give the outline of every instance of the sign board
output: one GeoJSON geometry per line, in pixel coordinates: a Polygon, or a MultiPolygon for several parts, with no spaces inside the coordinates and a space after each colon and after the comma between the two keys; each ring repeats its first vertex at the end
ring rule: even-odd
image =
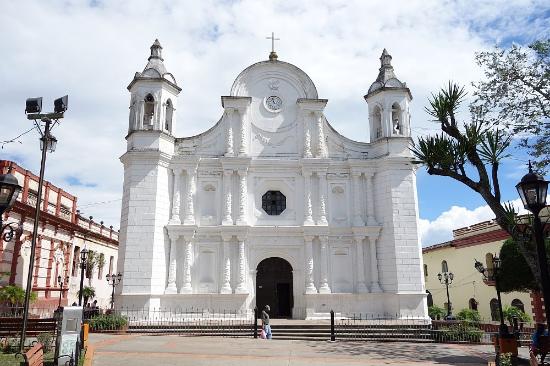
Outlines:
{"type": "Polygon", "coordinates": [[[70,360],[70,356],[74,355],[76,351],[76,343],[79,341],[83,315],[83,307],[79,306],[73,306],[69,307],[63,307],[62,314],[61,329],[59,329],[57,340],[57,346],[58,354],[57,365],[60,366],[64,365],[70,360]]]}

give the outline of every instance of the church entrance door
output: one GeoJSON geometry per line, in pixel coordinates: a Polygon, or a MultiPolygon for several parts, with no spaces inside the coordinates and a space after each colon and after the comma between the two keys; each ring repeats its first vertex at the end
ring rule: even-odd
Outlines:
{"type": "Polygon", "coordinates": [[[270,316],[273,318],[289,318],[292,316],[293,298],[293,283],[292,266],[286,260],[276,257],[272,257],[263,260],[258,264],[256,282],[256,305],[261,313],[266,304],[271,307],[270,316]]]}

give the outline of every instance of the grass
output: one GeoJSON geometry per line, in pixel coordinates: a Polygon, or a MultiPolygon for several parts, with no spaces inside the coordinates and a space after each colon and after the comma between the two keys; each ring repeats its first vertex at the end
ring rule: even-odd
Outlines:
{"type": "MultiPolygon", "coordinates": [[[[19,366],[23,364],[23,357],[18,355],[16,359],[15,353],[0,353],[0,365],[5,366],[19,366]]],[[[50,352],[44,355],[44,366],[54,366],[54,352],[50,352]]]]}

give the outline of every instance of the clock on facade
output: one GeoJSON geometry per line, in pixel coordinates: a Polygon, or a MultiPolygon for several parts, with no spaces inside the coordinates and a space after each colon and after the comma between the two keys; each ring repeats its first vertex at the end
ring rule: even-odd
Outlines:
{"type": "Polygon", "coordinates": [[[265,99],[265,105],[267,109],[273,112],[277,112],[281,110],[282,106],[282,100],[280,97],[276,96],[270,96],[265,99]]]}

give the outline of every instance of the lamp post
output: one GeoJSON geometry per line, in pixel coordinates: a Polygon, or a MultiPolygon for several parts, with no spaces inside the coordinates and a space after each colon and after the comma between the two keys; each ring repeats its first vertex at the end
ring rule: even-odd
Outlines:
{"type": "Polygon", "coordinates": [[[476,260],[474,266],[484,277],[484,278],[490,280],[494,278],[497,295],[499,314],[500,321],[499,332],[499,336],[508,335],[509,331],[504,321],[503,309],[502,306],[500,286],[499,281],[499,277],[501,266],[501,261],[499,257],[495,254],[492,259],[493,269],[492,276],[489,270],[484,267],[482,263],[476,260]]]}
{"type": "Polygon", "coordinates": [[[21,190],[21,186],[19,186],[18,181],[15,176],[11,173],[12,167],[11,165],[7,174],[0,174],[0,239],[1,239],[7,242],[11,241],[16,235],[21,235],[22,231],[22,227],[20,224],[18,228],[14,228],[15,223],[11,223],[3,224],[2,220],[4,212],[10,209],[14,204],[21,190]]]}
{"type": "Polygon", "coordinates": [[[80,263],[79,265],[81,269],[81,274],[79,292],[79,300],[78,305],[82,307],[83,292],[83,288],[84,276],[87,265],[88,250],[85,248],[81,250],[80,257],[80,263]]]}
{"type": "MultiPolygon", "coordinates": [[[[529,163],[529,171],[516,186],[519,195],[525,208],[534,215],[533,229],[535,238],[540,274],[542,291],[545,304],[550,304],[550,277],[548,271],[547,255],[543,235],[543,228],[539,214],[542,209],[546,207],[546,200],[549,182],[539,175],[533,172],[530,160],[529,163]]],[[[548,329],[550,329],[550,306],[546,305],[545,310],[546,318],[548,329]]]]}
{"type": "Polygon", "coordinates": [[[119,272],[117,275],[113,274],[108,274],[107,273],[106,278],[108,282],[112,287],[111,302],[111,310],[114,309],[114,294],[115,288],[121,281],[122,277],[122,273],[119,272]]]}
{"type": "Polygon", "coordinates": [[[454,278],[454,274],[451,272],[445,272],[441,273],[438,273],[437,277],[441,284],[443,284],[446,286],[447,304],[447,314],[445,318],[447,320],[453,320],[454,318],[452,314],[452,305],[450,301],[449,289],[449,285],[453,283],[452,282],[454,278]]]}
{"type": "Polygon", "coordinates": [[[40,171],[33,229],[30,252],[29,265],[26,287],[24,306],[23,321],[20,344],[19,346],[20,352],[23,352],[25,339],[25,335],[28,321],[28,310],[32,285],[33,270],[38,232],[38,227],[41,209],[44,174],[47,151],[54,152],[57,144],[57,139],[51,134],[52,124],[55,125],[64,117],[64,113],[67,109],[68,101],[68,97],[66,96],[54,100],[54,113],[49,113],[41,114],[42,106],[42,97],[36,98],[27,98],[25,113],[27,113],[27,119],[33,120],[37,128],[41,135],[40,142],[40,149],[42,150],[40,171]],[[40,122],[44,122],[44,129],[43,131],[40,122]]]}
{"type": "Polygon", "coordinates": [[[60,274],[57,278],[60,289],[59,299],[58,308],[62,307],[61,306],[61,302],[63,291],[63,290],[65,283],[68,283],[69,277],[70,276],[66,276],[64,279],[60,274]]]}

